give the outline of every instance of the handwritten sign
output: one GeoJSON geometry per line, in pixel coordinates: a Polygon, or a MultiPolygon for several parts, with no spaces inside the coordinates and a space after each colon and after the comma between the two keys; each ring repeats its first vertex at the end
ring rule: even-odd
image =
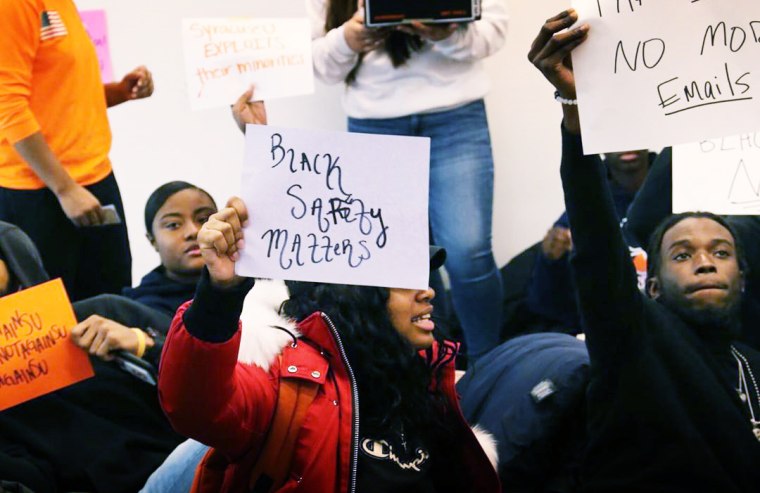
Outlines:
{"type": "Polygon", "coordinates": [[[106,15],[105,10],[86,10],[79,13],[86,30],[94,45],[96,50],[97,57],[99,61],[102,81],[106,83],[114,81],[112,64],[109,45],[106,15]]]}
{"type": "Polygon", "coordinates": [[[254,83],[256,89],[256,99],[266,100],[313,93],[314,87],[311,48],[310,25],[308,19],[278,19],[221,18],[217,19],[184,19],[182,25],[186,64],[186,75],[191,107],[195,110],[230,105],[254,83]]]}
{"type": "Polygon", "coordinates": [[[86,353],[69,341],[70,330],[77,322],[61,280],[57,279],[17,293],[0,298],[0,411],[93,376],[93,370],[86,353]]]}
{"type": "Polygon", "coordinates": [[[573,52],[573,56],[585,153],[596,153],[660,147],[751,131],[760,127],[760,26],[760,3],[755,0],[573,0],[581,22],[587,22],[591,28],[587,41],[573,52]]]}
{"type": "Polygon", "coordinates": [[[760,132],[716,139],[706,140],[696,144],[682,145],[673,147],[673,212],[706,211],[724,215],[753,215],[760,214],[760,132]]]}
{"type": "Polygon", "coordinates": [[[251,222],[245,230],[246,244],[236,268],[240,275],[278,279],[419,289],[427,287],[429,278],[428,229],[429,139],[304,130],[248,125],[246,133],[246,150],[242,182],[242,195],[251,215],[251,222]]]}

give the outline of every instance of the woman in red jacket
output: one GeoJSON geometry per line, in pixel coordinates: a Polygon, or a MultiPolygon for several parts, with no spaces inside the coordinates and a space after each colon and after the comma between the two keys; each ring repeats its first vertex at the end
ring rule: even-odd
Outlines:
{"type": "MultiPolygon", "coordinates": [[[[243,245],[242,225],[249,216],[241,199],[232,199],[226,208],[211,217],[197,236],[206,265],[193,302],[179,309],[164,347],[159,383],[161,402],[173,425],[179,432],[210,445],[230,462],[215,489],[228,492],[251,491],[250,478],[259,451],[269,432],[280,384],[290,378],[316,382],[320,388],[301,426],[287,477],[274,491],[324,493],[421,492],[499,492],[497,474],[460,413],[454,386],[454,345],[437,339],[431,318],[433,291],[290,282],[291,297],[283,306],[283,314],[295,322],[288,329],[295,337],[264,366],[237,363],[240,340],[239,318],[245,296],[255,281],[234,275],[234,264],[243,245]]],[[[442,251],[430,258],[432,268],[443,263],[442,251]]],[[[266,332],[288,334],[274,329],[266,332]]]]}

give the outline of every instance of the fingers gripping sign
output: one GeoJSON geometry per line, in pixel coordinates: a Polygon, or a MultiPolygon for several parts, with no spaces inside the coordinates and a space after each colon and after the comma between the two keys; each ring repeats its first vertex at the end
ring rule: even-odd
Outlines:
{"type": "MultiPolygon", "coordinates": [[[[570,29],[578,19],[578,15],[574,9],[569,9],[547,20],[542,27],[538,35],[535,39],[528,54],[528,59],[541,71],[544,76],[557,90],[562,98],[575,99],[576,95],[575,80],[570,56],[573,50],[587,39],[589,28],[587,23],[570,29]]],[[[565,127],[579,134],[580,130],[577,108],[563,105],[563,110],[565,114],[565,127]]]]}
{"type": "Polygon", "coordinates": [[[233,117],[241,132],[245,133],[245,128],[246,124],[267,125],[266,107],[263,101],[254,101],[254,88],[251,87],[239,97],[237,101],[231,106],[233,117]]]}
{"type": "Polygon", "coordinates": [[[235,264],[240,258],[240,251],[244,246],[243,226],[248,222],[248,211],[243,201],[239,198],[233,196],[228,202],[225,208],[210,217],[201,229],[198,235],[198,241],[204,261],[209,272],[212,284],[223,288],[236,286],[242,281],[242,277],[235,275],[235,264]]]}
{"type": "Polygon", "coordinates": [[[529,59],[559,91],[562,96],[568,98],[576,98],[575,83],[570,57],[571,51],[585,41],[590,27],[586,24],[565,31],[577,21],[578,16],[574,9],[569,9],[547,20],[534,41],[528,55],[529,59]]]}

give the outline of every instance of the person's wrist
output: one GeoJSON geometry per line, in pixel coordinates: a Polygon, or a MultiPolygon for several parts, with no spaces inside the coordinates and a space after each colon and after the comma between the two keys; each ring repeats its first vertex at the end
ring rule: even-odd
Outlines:
{"type": "Polygon", "coordinates": [[[56,195],[59,199],[67,196],[74,192],[80,185],[78,184],[66,174],[65,178],[54,184],[50,187],[52,192],[56,195]]]}
{"type": "Polygon", "coordinates": [[[224,281],[215,279],[210,276],[210,283],[213,289],[224,291],[228,290],[232,290],[238,287],[243,282],[244,278],[239,276],[234,276],[232,279],[224,281]]]}
{"type": "Polygon", "coordinates": [[[119,102],[125,102],[132,99],[132,88],[130,84],[126,80],[122,80],[119,84],[119,98],[122,100],[119,102]]]}
{"type": "Polygon", "coordinates": [[[147,334],[138,328],[130,328],[131,332],[133,333],[136,338],[135,344],[130,352],[132,352],[136,357],[141,358],[144,354],[147,348],[147,334]]]}
{"type": "Polygon", "coordinates": [[[574,93],[573,93],[572,97],[565,97],[561,91],[557,90],[554,94],[554,97],[556,101],[564,105],[571,106],[577,106],[578,102],[574,93]]]}
{"type": "Polygon", "coordinates": [[[578,136],[581,132],[577,106],[573,106],[563,105],[563,121],[562,125],[570,134],[578,136]]]}
{"type": "Polygon", "coordinates": [[[360,44],[355,42],[355,36],[355,21],[349,20],[342,25],[340,29],[341,33],[340,33],[346,47],[354,54],[358,54],[361,50],[360,44]]]}

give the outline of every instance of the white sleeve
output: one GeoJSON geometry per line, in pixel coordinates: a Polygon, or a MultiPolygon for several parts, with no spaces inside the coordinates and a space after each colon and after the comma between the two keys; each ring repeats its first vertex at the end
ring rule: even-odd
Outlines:
{"type": "Polygon", "coordinates": [[[325,33],[326,5],[325,0],[306,0],[308,16],[311,20],[312,32],[312,50],[314,73],[319,80],[328,84],[334,84],[343,82],[358,61],[359,56],[347,45],[342,26],[325,33]]]}
{"type": "Polygon", "coordinates": [[[492,55],[502,48],[505,42],[508,18],[506,8],[502,0],[482,0],[482,16],[480,20],[468,24],[464,27],[459,29],[446,39],[433,43],[433,49],[447,57],[460,61],[472,61],[482,59],[492,55]]]}

